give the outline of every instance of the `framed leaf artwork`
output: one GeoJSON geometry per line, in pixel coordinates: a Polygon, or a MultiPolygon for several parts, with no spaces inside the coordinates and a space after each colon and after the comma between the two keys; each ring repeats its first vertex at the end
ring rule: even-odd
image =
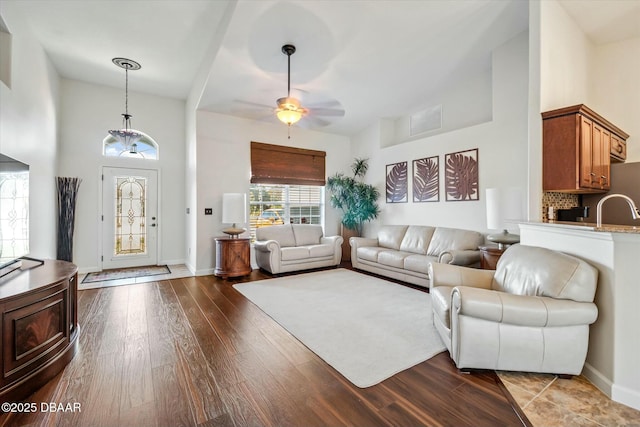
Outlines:
{"type": "Polygon", "coordinates": [[[458,201],[479,200],[479,191],[478,156],[478,148],[445,155],[445,185],[446,201],[458,201]]]}
{"type": "Polygon", "coordinates": [[[403,203],[408,201],[408,161],[386,165],[386,203],[403,203]]]}
{"type": "Polygon", "coordinates": [[[439,202],[439,156],[433,157],[425,158],[414,160],[412,165],[413,175],[412,187],[413,191],[413,202],[439,202]]]}

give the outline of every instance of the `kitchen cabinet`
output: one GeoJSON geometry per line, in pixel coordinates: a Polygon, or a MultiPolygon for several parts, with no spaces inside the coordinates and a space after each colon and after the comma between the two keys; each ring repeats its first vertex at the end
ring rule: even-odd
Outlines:
{"type": "Polygon", "coordinates": [[[627,153],[626,141],[612,133],[611,136],[611,150],[610,154],[612,162],[624,162],[626,159],[626,151],[627,153]]]}
{"type": "Polygon", "coordinates": [[[629,135],[583,104],[542,113],[543,125],[543,191],[578,193],[600,193],[608,191],[610,187],[610,167],[612,154],[615,161],[623,161],[626,156],[626,140],[629,135]]]}

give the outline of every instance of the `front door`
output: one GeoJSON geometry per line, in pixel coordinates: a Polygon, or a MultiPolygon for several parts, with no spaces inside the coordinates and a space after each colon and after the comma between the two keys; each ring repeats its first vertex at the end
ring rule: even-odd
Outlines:
{"type": "Polygon", "coordinates": [[[103,234],[102,269],[108,269],[153,265],[157,265],[157,235],[158,231],[157,180],[157,170],[104,167],[102,176],[103,188],[103,208],[102,223],[103,234]]]}

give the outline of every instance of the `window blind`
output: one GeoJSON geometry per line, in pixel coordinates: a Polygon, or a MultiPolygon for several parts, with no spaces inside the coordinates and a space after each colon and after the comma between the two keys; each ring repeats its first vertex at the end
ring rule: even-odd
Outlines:
{"type": "Polygon", "coordinates": [[[251,183],[268,184],[282,184],[305,185],[324,186],[326,182],[325,173],[325,164],[326,152],[320,151],[255,142],[251,142],[251,183]]]}

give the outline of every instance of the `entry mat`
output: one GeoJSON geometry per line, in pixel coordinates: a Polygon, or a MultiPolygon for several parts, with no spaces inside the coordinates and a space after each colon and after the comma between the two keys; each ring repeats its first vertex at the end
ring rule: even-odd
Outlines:
{"type": "Polygon", "coordinates": [[[161,266],[151,266],[105,270],[100,272],[88,273],[82,281],[82,283],[89,283],[105,281],[125,279],[166,274],[172,273],[168,266],[163,265],[161,266]]]}

